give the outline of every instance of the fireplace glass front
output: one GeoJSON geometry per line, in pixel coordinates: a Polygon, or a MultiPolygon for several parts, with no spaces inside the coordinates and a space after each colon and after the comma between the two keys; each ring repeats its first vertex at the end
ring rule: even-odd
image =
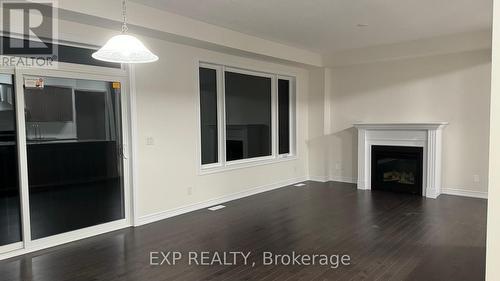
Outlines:
{"type": "Polygon", "coordinates": [[[422,195],[423,160],[423,147],[387,146],[374,145],[372,148],[372,168],[371,172],[372,178],[372,190],[382,190],[415,194],[422,195]]]}

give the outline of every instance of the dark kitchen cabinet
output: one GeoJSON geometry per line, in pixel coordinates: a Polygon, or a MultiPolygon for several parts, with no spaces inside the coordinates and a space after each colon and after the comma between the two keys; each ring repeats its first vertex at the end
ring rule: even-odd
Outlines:
{"type": "Polygon", "coordinates": [[[26,120],[28,122],[69,122],[73,121],[73,92],[72,88],[61,87],[57,86],[46,86],[42,89],[25,89],[26,120]]]}
{"type": "Polygon", "coordinates": [[[77,138],[80,140],[102,140],[106,139],[106,105],[105,98],[106,92],[91,91],[75,90],[75,104],[76,112],[77,134],[77,138]]]}
{"type": "Polygon", "coordinates": [[[39,188],[50,186],[64,186],[70,184],[87,182],[115,178],[119,177],[117,161],[119,161],[118,149],[115,141],[68,141],[66,142],[58,142],[34,143],[28,145],[28,171],[30,182],[30,188],[33,192],[39,188]]]}

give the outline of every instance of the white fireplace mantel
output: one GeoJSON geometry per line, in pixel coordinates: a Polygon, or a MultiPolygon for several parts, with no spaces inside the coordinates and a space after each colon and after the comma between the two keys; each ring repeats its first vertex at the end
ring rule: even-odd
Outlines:
{"type": "Polygon", "coordinates": [[[423,196],[430,198],[437,198],[441,192],[442,152],[442,130],[449,124],[446,122],[431,122],[427,123],[359,123],[353,124],[358,130],[358,189],[371,190],[371,145],[407,146],[422,147],[424,152],[423,159],[423,196]]]}

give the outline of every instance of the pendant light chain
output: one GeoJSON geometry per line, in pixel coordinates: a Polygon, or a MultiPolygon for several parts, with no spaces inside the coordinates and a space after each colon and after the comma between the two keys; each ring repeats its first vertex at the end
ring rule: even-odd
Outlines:
{"type": "Polygon", "coordinates": [[[123,20],[122,29],[122,33],[124,33],[128,31],[127,20],[126,5],[126,1],[124,0],[122,2],[122,14],[123,20]]]}

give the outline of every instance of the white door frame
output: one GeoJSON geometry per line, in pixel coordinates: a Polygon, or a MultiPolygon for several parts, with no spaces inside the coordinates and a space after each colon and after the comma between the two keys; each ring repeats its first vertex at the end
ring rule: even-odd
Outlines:
{"type": "Polygon", "coordinates": [[[64,63],[58,63],[58,69],[0,69],[0,74],[14,74],[14,81],[16,106],[17,140],[19,171],[19,183],[21,202],[22,241],[0,247],[0,260],[54,246],[128,227],[133,224],[134,210],[133,198],[132,163],[130,158],[132,144],[131,125],[131,103],[129,77],[129,73],[123,69],[114,69],[64,63]],[[39,239],[31,240],[29,204],[29,192],[27,164],[25,116],[24,115],[24,76],[56,77],[61,78],[91,80],[121,83],[121,109],[123,157],[123,182],[125,215],[124,219],[76,230],[39,239]]]}
{"type": "MultiPolygon", "coordinates": [[[[1,253],[4,253],[18,250],[23,248],[24,244],[23,245],[22,239],[21,241],[1,246],[0,247],[0,256],[1,258],[1,253]]],[[[0,68],[0,74],[3,74],[10,75],[13,77],[12,81],[12,85],[14,89],[14,95],[15,93],[15,81],[14,77],[15,71],[14,69],[4,69],[0,68]]],[[[22,215],[21,217],[21,228],[22,226],[22,215]]],[[[15,104],[17,105],[17,100],[15,100],[15,104]]],[[[18,188],[20,187],[20,183],[18,183],[18,188]]],[[[18,143],[17,145],[16,143],[17,147],[19,147],[18,143]]],[[[15,99],[17,98],[16,96],[15,99]]],[[[21,204],[20,207],[21,209],[21,204]]]]}

